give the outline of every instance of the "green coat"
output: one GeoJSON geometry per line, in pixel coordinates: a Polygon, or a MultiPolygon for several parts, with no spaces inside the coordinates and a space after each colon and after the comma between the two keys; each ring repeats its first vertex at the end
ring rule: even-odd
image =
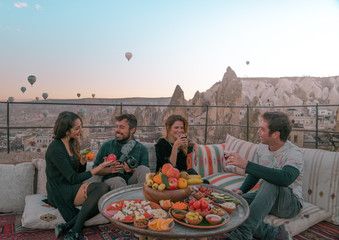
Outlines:
{"type": "Polygon", "coordinates": [[[79,210],[74,206],[74,200],[77,193],[84,180],[89,179],[92,175],[90,171],[86,171],[86,165],[80,165],[78,169],[73,165],[72,167],[72,157],[68,153],[64,144],[60,139],[54,139],[48,147],[45,157],[46,161],[46,168],[47,184],[46,182],[47,197],[49,204],[57,208],[60,212],[65,221],[69,221],[77,214],[79,210]]]}

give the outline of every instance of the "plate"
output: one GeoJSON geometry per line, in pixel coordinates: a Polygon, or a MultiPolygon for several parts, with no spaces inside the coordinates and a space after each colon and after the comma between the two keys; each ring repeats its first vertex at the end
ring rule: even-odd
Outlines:
{"type": "Polygon", "coordinates": [[[189,224],[184,221],[186,220],[180,220],[173,217],[172,212],[173,209],[170,209],[169,212],[171,217],[178,223],[188,227],[194,228],[205,229],[216,228],[225,225],[228,221],[229,223],[230,217],[229,215],[226,211],[226,214],[222,217],[222,221],[218,224],[214,225],[210,224],[204,217],[201,223],[196,225],[189,224]]]}
{"type": "MultiPolygon", "coordinates": [[[[129,201],[133,201],[136,203],[140,203],[143,201],[147,201],[143,199],[125,199],[127,200],[122,200],[111,203],[104,209],[103,213],[110,218],[119,222],[128,223],[133,223],[135,219],[134,215],[134,211],[137,211],[141,209],[146,211],[144,208],[149,205],[152,209],[161,209],[160,205],[156,203],[148,201],[150,202],[146,205],[144,205],[140,208],[136,208],[131,214],[125,216],[131,216],[132,218],[133,219],[125,220],[113,219],[113,216],[123,209],[122,208],[126,205],[124,204],[129,201]]],[[[148,215],[150,216],[145,216],[146,219],[150,219],[154,216],[151,214],[148,215]]]]}
{"type": "Polygon", "coordinates": [[[173,220],[170,224],[168,229],[164,230],[155,229],[149,226],[148,227],[149,229],[153,231],[164,232],[170,232],[174,227],[175,223],[173,220]]]}

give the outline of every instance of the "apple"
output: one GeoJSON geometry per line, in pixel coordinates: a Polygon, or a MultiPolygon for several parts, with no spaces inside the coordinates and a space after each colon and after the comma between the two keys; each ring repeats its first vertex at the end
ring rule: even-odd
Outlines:
{"type": "Polygon", "coordinates": [[[112,154],[111,153],[108,157],[104,157],[104,161],[106,162],[107,161],[111,162],[115,162],[117,158],[116,155],[112,154]]]}
{"type": "Polygon", "coordinates": [[[168,182],[170,186],[171,187],[167,187],[168,190],[175,190],[177,188],[178,184],[177,179],[175,178],[168,178],[168,182]]]}

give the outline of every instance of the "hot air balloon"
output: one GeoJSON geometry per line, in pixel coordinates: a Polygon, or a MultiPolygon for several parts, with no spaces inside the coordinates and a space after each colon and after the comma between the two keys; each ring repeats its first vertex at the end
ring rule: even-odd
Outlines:
{"type": "Polygon", "coordinates": [[[21,87],[21,91],[24,93],[26,91],[26,87],[21,87]]]}
{"type": "Polygon", "coordinates": [[[81,95],[80,93],[77,93],[77,94],[78,99],[81,95]]]}
{"type": "Polygon", "coordinates": [[[8,98],[9,102],[13,102],[14,101],[14,97],[10,97],[8,98]]]}
{"type": "Polygon", "coordinates": [[[31,85],[32,86],[36,81],[36,77],[32,75],[31,74],[28,78],[28,80],[31,85]]]}
{"type": "Polygon", "coordinates": [[[95,96],[94,92],[92,95],[93,99],[95,96]]]}
{"type": "Polygon", "coordinates": [[[35,97],[36,101],[40,100],[39,99],[39,97],[35,97]]]}
{"type": "Polygon", "coordinates": [[[45,100],[48,98],[48,93],[43,93],[42,96],[45,100]]]}
{"type": "Polygon", "coordinates": [[[246,61],[246,64],[249,65],[250,63],[250,61],[246,61]]]}
{"type": "Polygon", "coordinates": [[[133,56],[131,52],[127,52],[126,51],[125,56],[127,58],[128,62],[132,57],[133,56]]]}

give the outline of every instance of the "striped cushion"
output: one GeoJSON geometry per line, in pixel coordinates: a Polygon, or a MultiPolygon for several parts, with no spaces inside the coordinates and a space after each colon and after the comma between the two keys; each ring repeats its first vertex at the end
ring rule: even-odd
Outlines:
{"type": "MultiPolygon", "coordinates": [[[[222,187],[222,188],[230,190],[238,188],[241,186],[246,177],[244,176],[232,173],[218,173],[211,175],[204,178],[205,179],[207,179],[212,185],[222,187]]],[[[258,183],[250,190],[253,190],[258,189],[259,185],[259,183],[258,183]]]]}
{"type": "Polygon", "coordinates": [[[197,172],[203,177],[204,177],[217,173],[222,172],[223,152],[224,152],[225,144],[215,144],[213,145],[199,145],[199,154],[197,158],[195,157],[195,153],[189,154],[187,158],[187,164],[188,168],[193,168],[197,172]]]}
{"type": "MultiPolygon", "coordinates": [[[[257,150],[257,144],[256,144],[236,138],[228,134],[226,138],[225,147],[226,145],[226,152],[234,152],[238,154],[243,158],[250,161],[253,161],[254,156],[257,150]]],[[[228,166],[224,164],[223,163],[223,168],[225,172],[231,172],[243,175],[245,175],[245,173],[244,169],[232,166],[228,166]]]]}
{"type": "Polygon", "coordinates": [[[327,220],[335,224],[339,224],[339,152],[332,152],[321,150],[311,149],[307,149],[303,148],[304,167],[303,186],[303,197],[305,201],[311,203],[320,207],[330,212],[331,214],[331,218],[327,220]]]}
{"type": "Polygon", "coordinates": [[[291,236],[294,236],[304,231],[310,227],[324,220],[329,217],[330,217],[331,214],[323,209],[310,203],[305,202],[304,206],[299,214],[293,218],[289,219],[279,218],[275,216],[271,215],[269,215],[263,220],[267,223],[271,225],[278,226],[283,224],[286,223],[286,225],[287,229],[291,236]]]}

